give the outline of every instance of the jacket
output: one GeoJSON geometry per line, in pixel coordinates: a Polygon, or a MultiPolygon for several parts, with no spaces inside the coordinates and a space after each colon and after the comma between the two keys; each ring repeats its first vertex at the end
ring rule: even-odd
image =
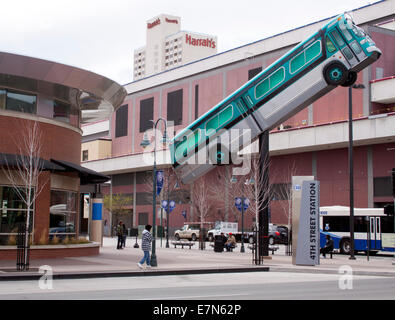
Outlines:
{"type": "Polygon", "coordinates": [[[142,234],[142,250],[145,251],[150,251],[151,249],[151,243],[153,239],[152,235],[151,234],[148,230],[145,229],[142,234]]]}

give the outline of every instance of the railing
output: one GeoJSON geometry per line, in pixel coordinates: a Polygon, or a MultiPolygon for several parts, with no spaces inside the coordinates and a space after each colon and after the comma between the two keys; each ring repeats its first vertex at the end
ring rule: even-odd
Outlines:
{"type": "Polygon", "coordinates": [[[25,271],[29,270],[30,250],[30,245],[29,236],[26,244],[26,228],[25,224],[19,224],[18,226],[17,243],[17,261],[16,266],[17,270],[25,271]]]}

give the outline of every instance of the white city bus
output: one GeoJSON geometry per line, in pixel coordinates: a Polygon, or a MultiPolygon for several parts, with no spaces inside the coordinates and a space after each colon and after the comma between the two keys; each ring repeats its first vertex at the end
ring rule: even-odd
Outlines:
{"type": "MultiPolygon", "coordinates": [[[[393,217],[385,214],[383,208],[354,208],[354,251],[369,251],[374,254],[380,251],[392,251],[395,249],[383,248],[382,243],[382,233],[394,233],[394,226],[393,217]]],[[[334,249],[339,249],[341,253],[350,254],[351,249],[350,232],[350,208],[343,206],[330,206],[326,207],[320,207],[320,247],[325,246],[326,239],[325,235],[329,234],[334,242],[334,249]]]]}

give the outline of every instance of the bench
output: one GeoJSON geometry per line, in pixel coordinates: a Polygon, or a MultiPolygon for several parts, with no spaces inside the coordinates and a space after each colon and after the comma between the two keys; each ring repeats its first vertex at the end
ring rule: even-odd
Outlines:
{"type": "MultiPolygon", "coordinates": [[[[274,252],[278,250],[279,248],[279,246],[277,246],[269,245],[268,250],[269,251],[271,251],[273,256],[274,252]]],[[[253,245],[249,245],[248,247],[251,251],[252,249],[253,251],[254,247],[253,245]]]]}
{"type": "Polygon", "coordinates": [[[329,254],[330,255],[330,259],[334,258],[333,257],[334,250],[332,250],[328,252],[327,251],[326,255],[329,254]]]}
{"type": "Polygon", "coordinates": [[[191,249],[191,247],[196,243],[192,242],[178,241],[177,241],[171,243],[174,245],[174,248],[178,247],[176,246],[181,246],[183,250],[184,246],[188,246],[189,246],[189,249],[191,249]]]}
{"type": "MultiPolygon", "coordinates": [[[[233,249],[237,248],[237,244],[234,245],[234,246],[230,248],[230,252],[233,252],[233,249]]],[[[210,243],[210,246],[214,248],[214,243],[210,243]]],[[[223,249],[226,250],[226,246],[224,245],[223,249]]]]}

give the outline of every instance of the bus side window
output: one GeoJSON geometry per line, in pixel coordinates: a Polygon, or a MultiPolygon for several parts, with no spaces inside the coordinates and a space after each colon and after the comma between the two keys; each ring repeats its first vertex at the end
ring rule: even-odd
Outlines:
{"type": "Polygon", "coordinates": [[[219,117],[219,127],[221,127],[228,122],[233,118],[233,107],[232,105],[228,105],[224,110],[220,112],[219,117]]]}
{"type": "Polygon", "coordinates": [[[321,51],[321,40],[320,42],[319,40],[315,42],[307,48],[306,47],[305,53],[306,63],[310,62],[311,61],[315,58],[320,55],[321,51]]]}
{"type": "Polygon", "coordinates": [[[206,128],[206,136],[210,136],[216,132],[218,128],[218,116],[216,115],[207,122],[206,125],[205,130],[206,128]]]}
{"type": "Polygon", "coordinates": [[[331,40],[327,35],[326,38],[326,46],[329,53],[332,53],[336,51],[337,50],[335,46],[331,40]]]}
{"type": "Polygon", "coordinates": [[[293,73],[294,73],[303,67],[305,63],[305,55],[303,50],[301,53],[300,53],[295,57],[291,60],[290,65],[290,72],[293,73]]]}

